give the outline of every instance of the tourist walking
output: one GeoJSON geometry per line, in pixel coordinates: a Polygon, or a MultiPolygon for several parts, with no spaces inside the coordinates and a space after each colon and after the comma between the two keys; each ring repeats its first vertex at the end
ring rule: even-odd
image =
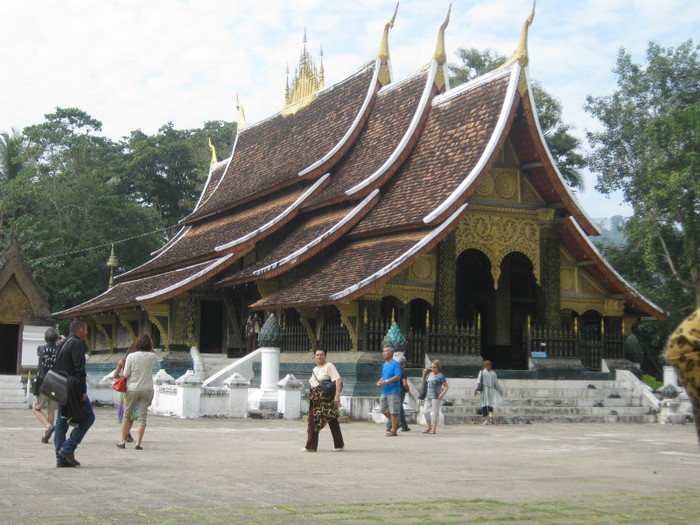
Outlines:
{"type": "MultiPolygon", "coordinates": [[[[112,376],[115,380],[123,376],[123,371],[127,357],[136,350],[135,345],[133,342],[132,344],[127,350],[125,356],[118,361],[117,366],[112,376]]],[[[119,431],[121,437],[121,427],[124,420],[125,407],[126,403],[126,392],[119,392],[119,400],[117,408],[117,413],[119,425],[119,431]]],[[[132,425],[138,416],[138,403],[137,401],[131,419],[132,425]]],[[[134,441],[133,437],[129,431],[126,437],[126,442],[129,443],[134,441]]]]}
{"type": "Polygon", "coordinates": [[[425,434],[436,434],[436,429],[439,421],[441,404],[443,399],[449,388],[446,378],[440,371],[440,361],[436,359],[431,361],[430,370],[424,368],[422,376],[423,380],[427,382],[427,390],[424,408],[424,415],[426,420],[427,428],[422,432],[425,434]]]}
{"type": "Polygon", "coordinates": [[[318,447],[319,433],[327,423],[329,427],[334,442],[334,451],[344,451],[344,442],[338,419],[339,414],[340,396],[342,389],[342,380],[335,366],[327,360],[327,354],[325,350],[319,348],[315,350],[314,357],[317,365],[312,371],[312,375],[309,380],[310,390],[308,395],[309,405],[307,432],[307,442],[301,452],[316,452],[318,447]],[[324,385],[330,386],[329,381],[335,385],[335,392],[324,392],[324,385]]]}
{"type": "Polygon", "coordinates": [[[57,467],[79,467],[80,463],[75,457],[75,451],[94,422],[95,418],[92,406],[87,394],[86,355],[88,349],[85,340],[88,331],[86,323],[76,318],[70,325],[70,335],[63,343],[58,353],[54,367],[54,371],[68,376],[69,384],[69,399],[66,405],[58,404],[54,440],[56,455],[57,467]],[[67,439],[66,436],[69,425],[69,420],[75,425],[67,439]]]}
{"type": "MultiPolygon", "coordinates": [[[[406,360],[404,356],[400,356],[395,360],[400,364],[401,370],[401,378],[400,383],[401,387],[400,400],[400,405],[398,419],[401,431],[409,431],[411,430],[406,420],[404,406],[403,406],[406,394],[410,391],[410,387],[408,383],[408,377],[406,369],[405,371],[406,360]]],[[[391,420],[388,418],[386,426],[387,431],[391,431],[391,420]]]]}
{"type": "Polygon", "coordinates": [[[382,375],[376,386],[382,387],[382,392],[379,409],[381,413],[391,421],[391,429],[386,432],[386,437],[392,437],[397,435],[398,423],[398,415],[400,410],[401,376],[401,367],[397,360],[393,360],[394,350],[393,346],[385,345],[382,352],[384,363],[382,369],[382,375]]]}
{"type": "Polygon", "coordinates": [[[152,369],[159,359],[155,353],[152,341],[148,334],[140,334],[134,342],[134,351],[126,357],[123,374],[127,379],[127,388],[124,415],[122,424],[121,441],[116,445],[120,448],[125,448],[126,441],[134,422],[133,416],[137,403],[139,407],[137,420],[138,428],[135,449],[142,450],[142,441],[145,430],[148,410],[154,395],[152,369]]]}
{"type": "Polygon", "coordinates": [[[490,360],[485,360],[483,364],[483,368],[478,375],[476,387],[474,391],[474,395],[480,394],[481,413],[484,418],[483,424],[493,424],[493,407],[502,405],[504,403],[502,397],[503,392],[500,385],[496,374],[492,369],[492,364],[490,360]]]}
{"type": "Polygon", "coordinates": [[[48,371],[54,368],[58,348],[59,332],[54,328],[50,328],[44,332],[45,344],[37,347],[38,363],[38,367],[34,394],[35,398],[33,404],[33,412],[36,417],[44,426],[44,433],[40,442],[47,444],[51,436],[55,429],[55,411],[58,404],[40,391],[41,384],[48,371]],[[45,416],[42,410],[45,406],[47,410],[47,414],[45,416]]]}

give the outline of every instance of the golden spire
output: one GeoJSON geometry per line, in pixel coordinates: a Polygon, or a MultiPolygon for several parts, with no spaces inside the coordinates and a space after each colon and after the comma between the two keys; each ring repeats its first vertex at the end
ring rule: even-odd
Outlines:
{"type": "Polygon", "coordinates": [[[321,73],[319,74],[316,67],[307,50],[307,46],[306,29],[304,31],[303,48],[292,85],[290,90],[288,78],[285,93],[285,106],[282,111],[283,116],[292,115],[312,103],[315,98],[317,92],[323,87],[324,77],[322,62],[321,63],[321,73]]]}
{"type": "Polygon", "coordinates": [[[435,79],[435,83],[439,91],[446,87],[449,88],[448,79],[444,67],[447,57],[446,57],[444,37],[445,31],[449,22],[451,10],[451,4],[450,4],[446,18],[440,28],[434,58],[438,65],[438,70],[435,79]]]}
{"type": "Polygon", "coordinates": [[[118,260],[115,255],[114,245],[112,242],[111,249],[111,253],[106,264],[110,269],[110,277],[108,285],[108,288],[112,288],[114,285],[113,276],[113,272],[114,268],[118,266],[118,260]]]}
{"type": "Polygon", "coordinates": [[[211,141],[211,140],[210,136],[208,139],[209,147],[212,153],[212,157],[210,163],[210,167],[215,165],[218,161],[215,148],[211,141]]]}
{"type": "Polygon", "coordinates": [[[379,50],[377,56],[380,60],[380,68],[378,76],[379,83],[383,86],[391,82],[391,73],[389,63],[390,57],[388,43],[388,35],[389,29],[393,28],[394,23],[398,12],[399,2],[397,2],[394,13],[391,20],[385,26],[379,50]]]}
{"type": "Polygon", "coordinates": [[[501,66],[496,69],[500,69],[509,66],[517,61],[523,69],[529,64],[529,60],[527,44],[528,36],[528,30],[534,19],[536,3],[536,0],[533,0],[533,4],[531,12],[524,24],[521,33],[519,44],[517,49],[511,57],[501,66]]]}
{"type": "Polygon", "coordinates": [[[238,118],[237,131],[247,127],[248,124],[246,120],[244,111],[242,106],[239,101],[238,92],[236,95],[236,108],[238,111],[238,118]]]}

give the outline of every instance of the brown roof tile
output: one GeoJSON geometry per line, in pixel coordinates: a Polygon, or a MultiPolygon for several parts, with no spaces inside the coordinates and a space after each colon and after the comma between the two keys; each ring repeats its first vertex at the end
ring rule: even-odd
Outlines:
{"type": "Polygon", "coordinates": [[[349,129],[357,116],[370,89],[375,89],[370,83],[374,73],[374,62],[344,81],[319,93],[313,103],[296,114],[285,117],[279,114],[241,131],[238,136],[232,159],[222,179],[210,198],[182,222],[191,222],[204,216],[219,212],[249,198],[267,193],[273,189],[293,182],[299,178],[298,173],[321,158],[337,144],[349,129]]]}
{"type": "Polygon", "coordinates": [[[423,218],[452,193],[477,163],[493,133],[502,108],[509,77],[503,76],[449,99],[445,102],[432,108],[428,121],[422,134],[411,154],[401,168],[382,189],[382,198],[378,204],[359,225],[352,230],[351,234],[365,235],[369,233],[422,225],[423,218]]]}

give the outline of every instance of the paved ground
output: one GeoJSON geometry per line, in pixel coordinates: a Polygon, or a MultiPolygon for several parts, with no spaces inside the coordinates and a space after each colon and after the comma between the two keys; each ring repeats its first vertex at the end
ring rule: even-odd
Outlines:
{"type": "Polygon", "coordinates": [[[304,523],[362,524],[367,523],[697,523],[700,519],[700,448],[692,425],[675,426],[616,424],[469,425],[439,427],[437,435],[422,435],[419,426],[394,438],[386,438],[380,426],[365,422],[342,425],[347,451],[333,453],[328,429],[323,430],[318,454],[300,453],[305,440],[305,424],[299,421],[202,419],[188,420],[150,416],[142,451],[115,448],[118,432],[114,407],[96,408],[97,421],[76,453],[82,468],[55,469],[53,446],[40,443],[41,427],[29,410],[0,410],[0,523],[119,523],[123,524],[304,523]]]}

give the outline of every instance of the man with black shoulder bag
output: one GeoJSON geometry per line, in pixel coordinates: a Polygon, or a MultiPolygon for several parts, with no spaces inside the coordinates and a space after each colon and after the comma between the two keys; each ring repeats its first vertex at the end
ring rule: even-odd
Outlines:
{"type": "Polygon", "coordinates": [[[54,368],[55,372],[62,373],[68,377],[68,400],[66,404],[58,404],[58,411],[54,438],[56,453],[57,467],[77,467],[81,464],[75,458],[75,451],[87,432],[94,422],[95,417],[91,403],[87,395],[86,355],[88,348],[84,341],[87,336],[87,324],[81,320],[74,320],[70,326],[70,335],[64,342],[59,351],[54,368]],[[75,426],[66,439],[69,424],[75,426]]]}

